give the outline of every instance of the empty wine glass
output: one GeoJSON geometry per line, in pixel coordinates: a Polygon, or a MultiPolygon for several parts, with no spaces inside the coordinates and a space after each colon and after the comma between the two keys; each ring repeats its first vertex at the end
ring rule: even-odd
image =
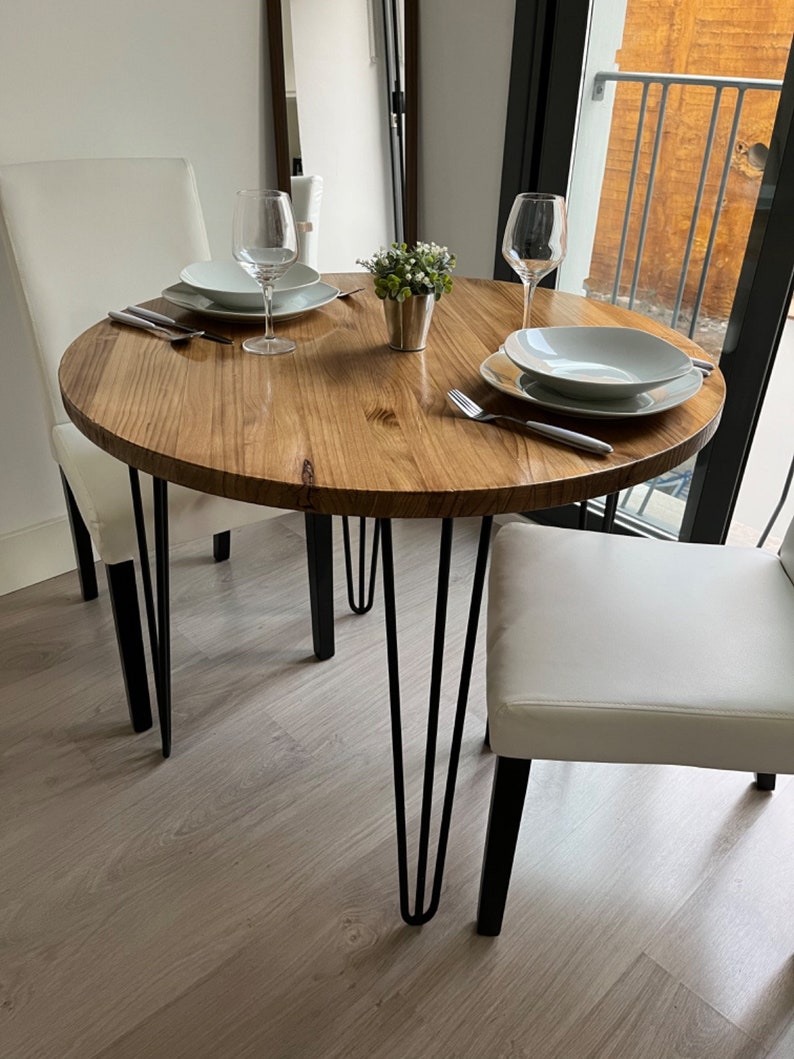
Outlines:
{"type": "Polygon", "coordinates": [[[244,190],[237,192],[233,223],[233,257],[262,286],[265,315],[265,332],[262,337],[247,339],[243,342],[243,350],[259,354],[279,354],[293,351],[296,345],[291,339],[274,336],[272,306],[273,288],[276,281],[298,258],[298,238],[291,199],[286,193],[274,190],[244,190]]]}
{"type": "Polygon", "coordinates": [[[558,195],[541,193],[522,193],[516,197],[509,215],[503,239],[502,250],[503,257],[520,278],[524,286],[524,307],[522,328],[530,328],[530,316],[533,294],[539,280],[559,265],[565,257],[567,242],[567,222],[564,198],[558,195]]]}

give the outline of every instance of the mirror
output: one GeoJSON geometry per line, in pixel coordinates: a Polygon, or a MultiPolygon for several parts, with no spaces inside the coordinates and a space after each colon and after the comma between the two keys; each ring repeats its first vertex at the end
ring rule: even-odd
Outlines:
{"type": "Polygon", "coordinates": [[[417,241],[418,0],[295,0],[266,0],[278,187],[289,191],[292,175],[319,175],[324,179],[318,252],[320,271],[350,271],[358,268],[354,261],[393,241],[417,241]]]}

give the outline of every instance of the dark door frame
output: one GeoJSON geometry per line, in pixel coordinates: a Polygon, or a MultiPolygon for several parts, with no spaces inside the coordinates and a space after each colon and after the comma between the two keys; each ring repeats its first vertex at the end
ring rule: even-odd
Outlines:
{"type": "MultiPolygon", "coordinates": [[[[515,196],[525,190],[567,195],[577,121],[580,91],[590,20],[590,0],[516,0],[511,66],[494,271],[494,279],[519,281],[501,256],[501,236],[515,196]]],[[[553,274],[541,281],[543,285],[554,286],[553,274]]]]}
{"type": "MultiPolygon", "coordinates": [[[[726,538],[794,289],[794,72],[794,45],[790,51],[766,165],[719,365],[726,378],[727,394],[721,424],[714,438],[698,458],[680,536],[684,540],[723,543],[726,538]]],[[[790,433],[789,443],[794,449],[794,429],[790,433]]]]}

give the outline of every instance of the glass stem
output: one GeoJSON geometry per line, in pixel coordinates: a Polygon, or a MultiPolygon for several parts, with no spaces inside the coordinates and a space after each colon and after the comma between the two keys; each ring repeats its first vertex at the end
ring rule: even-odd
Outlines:
{"type": "Polygon", "coordinates": [[[533,296],[537,281],[523,281],[524,295],[524,303],[522,328],[526,329],[531,326],[530,322],[531,308],[533,296]]]}
{"type": "Polygon", "coordinates": [[[265,320],[265,331],[264,336],[266,340],[273,340],[275,337],[273,325],[272,309],[273,287],[273,282],[261,282],[264,300],[265,320]]]}

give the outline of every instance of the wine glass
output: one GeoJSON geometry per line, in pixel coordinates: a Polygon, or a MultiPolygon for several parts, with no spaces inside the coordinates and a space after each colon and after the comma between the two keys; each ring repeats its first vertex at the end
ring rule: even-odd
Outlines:
{"type": "Polygon", "coordinates": [[[539,280],[559,265],[565,257],[567,241],[567,222],[564,198],[558,195],[541,193],[522,193],[517,196],[510,211],[502,244],[503,257],[520,278],[524,286],[524,305],[522,329],[530,327],[530,316],[533,294],[539,280]]]}
{"type": "Polygon", "coordinates": [[[261,337],[246,339],[243,343],[243,350],[259,354],[279,354],[293,351],[296,345],[291,339],[275,336],[273,329],[272,306],[273,288],[276,281],[298,258],[298,237],[291,199],[286,193],[275,190],[244,190],[237,193],[233,221],[233,257],[262,286],[265,315],[265,334],[261,337]]]}

